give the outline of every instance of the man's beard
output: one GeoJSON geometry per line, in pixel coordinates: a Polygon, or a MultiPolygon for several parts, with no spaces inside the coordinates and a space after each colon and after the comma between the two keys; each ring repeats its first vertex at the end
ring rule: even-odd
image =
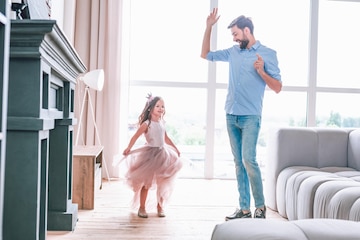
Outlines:
{"type": "Polygon", "coordinates": [[[239,41],[240,43],[240,48],[242,49],[246,49],[247,46],[249,42],[250,41],[246,39],[244,40],[239,41]]]}

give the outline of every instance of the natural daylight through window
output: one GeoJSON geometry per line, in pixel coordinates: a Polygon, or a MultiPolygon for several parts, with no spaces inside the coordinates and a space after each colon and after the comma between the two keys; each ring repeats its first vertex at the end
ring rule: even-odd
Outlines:
{"type": "Polygon", "coordinates": [[[228,48],[234,44],[231,34],[227,26],[236,17],[243,14],[252,18],[255,26],[254,36],[263,44],[277,51],[284,89],[278,95],[271,91],[266,91],[264,99],[261,134],[258,143],[258,160],[263,170],[267,163],[266,153],[269,130],[274,127],[289,126],[350,127],[360,127],[360,113],[354,110],[354,103],[360,102],[360,82],[356,71],[359,64],[360,46],[360,34],[356,29],[360,19],[360,1],[302,0],[247,0],[196,0],[169,1],[165,0],[130,0],[129,5],[129,15],[128,35],[123,39],[128,39],[128,57],[124,59],[129,67],[128,132],[129,138],[134,133],[138,116],[143,108],[148,93],[161,96],[165,101],[168,132],[186,159],[188,159],[180,177],[201,178],[235,178],[235,171],[226,128],[224,107],[228,76],[226,63],[210,63],[200,58],[201,45],[207,17],[212,7],[217,6],[221,16],[213,35],[214,49],[228,48]]]}

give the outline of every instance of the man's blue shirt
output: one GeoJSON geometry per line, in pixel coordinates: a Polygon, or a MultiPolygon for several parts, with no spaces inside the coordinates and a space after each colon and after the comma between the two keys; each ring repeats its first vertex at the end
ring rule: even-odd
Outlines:
{"type": "Polygon", "coordinates": [[[280,68],[279,70],[276,51],[263,45],[258,40],[250,49],[240,49],[239,45],[235,45],[232,47],[224,50],[212,51],[207,54],[207,60],[214,61],[220,61],[229,62],[229,75],[228,92],[225,105],[225,109],[226,113],[234,115],[257,115],[261,116],[264,93],[266,84],[254,68],[254,63],[257,59],[257,53],[264,59],[264,69],[266,73],[277,80],[281,81],[280,68]]]}

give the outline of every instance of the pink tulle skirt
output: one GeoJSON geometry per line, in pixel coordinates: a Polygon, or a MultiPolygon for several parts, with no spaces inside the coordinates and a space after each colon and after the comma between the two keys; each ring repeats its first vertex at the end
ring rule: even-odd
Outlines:
{"type": "Polygon", "coordinates": [[[172,193],[176,176],[182,167],[182,162],[173,148],[167,145],[161,148],[148,146],[145,145],[131,151],[124,159],[126,163],[127,169],[125,176],[125,180],[128,186],[133,190],[134,194],[132,202],[132,208],[137,209],[140,204],[140,192],[143,186],[144,187],[149,190],[146,204],[148,209],[154,207],[159,203],[163,208],[168,202],[172,193]],[[155,193],[156,199],[152,198],[152,192],[155,193]]]}

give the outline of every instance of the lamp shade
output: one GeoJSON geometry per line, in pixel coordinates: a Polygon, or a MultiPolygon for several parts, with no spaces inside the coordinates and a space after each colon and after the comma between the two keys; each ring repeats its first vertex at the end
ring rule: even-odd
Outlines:
{"type": "Polygon", "coordinates": [[[95,90],[100,91],[102,90],[104,83],[104,73],[103,69],[96,69],[85,74],[80,78],[86,85],[95,90]]]}

